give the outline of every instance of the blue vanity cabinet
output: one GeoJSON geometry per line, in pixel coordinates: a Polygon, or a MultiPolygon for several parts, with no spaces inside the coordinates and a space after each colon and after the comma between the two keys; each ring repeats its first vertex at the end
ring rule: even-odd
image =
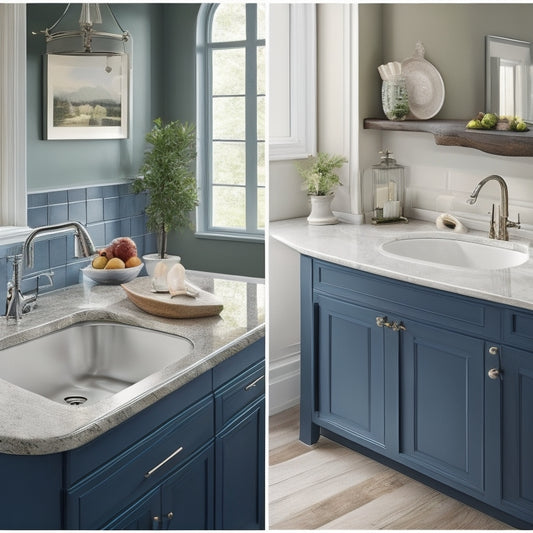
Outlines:
{"type": "Polygon", "coordinates": [[[357,448],[363,447],[393,461],[397,466],[424,475],[427,482],[454,489],[451,493],[473,505],[487,504],[483,508],[520,527],[532,527],[533,517],[533,313],[375,275],[308,257],[301,256],[301,387],[300,440],[308,444],[316,443],[321,433],[357,448]]]}

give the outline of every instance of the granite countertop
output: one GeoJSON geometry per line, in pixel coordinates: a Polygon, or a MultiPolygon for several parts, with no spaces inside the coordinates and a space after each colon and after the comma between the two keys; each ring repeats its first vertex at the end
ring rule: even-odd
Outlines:
{"type": "MultiPolygon", "coordinates": [[[[370,224],[360,225],[341,223],[335,225],[315,226],[309,225],[304,218],[271,222],[269,226],[269,236],[302,254],[352,268],[424,286],[512,306],[533,310],[533,257],[516,267],[494,270],[479,270],[438,266],[434,264],[410,261],[384,255],[378,248],[382,243],[406,235],[425,234],[442,236],[445,232],[449,238],[479,239],[487,237],[486,233],[478,231],[470,231],[464,235],[459,235],[449,231],[438,231],[434,223],[412,220],[407,224],[374,225],[370,224]]],[[[517,237],[519,230],[510,237],[509,243],[491,241],[502,246],[512,247],[517,245],[527,249],[530,245],[529,241],[517,237]]]]}
{"type": "Polygon", "coordinates": [[[166,319],[147,314],[128,300],[121,286],[99,285],[87,280],[78,285],[40,296],[36,307],[17,324],[11,321],[7,323],[4,317],[0,320],[0,350],[80,322],[98,320],[111,321],[148,328],[185,337],[195,345],[192,352],[178,361],[108,398],[86,406],[64,405],[38,395],[0,379],[0,453],[31,455],[55,453],[78,447],[88,442],[172,392],[264,336],[264,285],[261,280],[188,271],[188,279],[202,289],[213,293],[223,301],[225,307],[219,316],[193,319],[166,319]]]}

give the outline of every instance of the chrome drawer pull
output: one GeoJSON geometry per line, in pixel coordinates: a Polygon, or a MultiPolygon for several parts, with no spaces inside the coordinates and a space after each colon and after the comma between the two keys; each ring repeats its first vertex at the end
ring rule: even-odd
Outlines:
{"type": "Polygon", "coordinates": [[[148,478],[155,472],[170,460],[178,454],[183,450],[182,446],[176,450],[159,464],[146,473],[144,475],[145,478],[148,478]]]}
{"type": "Polygon", "coordinates": [[[261,376],[249,384],[243,389],[246,391],[247,391],[251,389],[257,385],[263,378],[264,380],[264,375],[261,376]]]}
{"type": "Polygon", "coordinates": [[[380,316],[376,317],[376,323],[378,327],[391,327],[392,325],[388,320],[387,316],[380,316]]]}

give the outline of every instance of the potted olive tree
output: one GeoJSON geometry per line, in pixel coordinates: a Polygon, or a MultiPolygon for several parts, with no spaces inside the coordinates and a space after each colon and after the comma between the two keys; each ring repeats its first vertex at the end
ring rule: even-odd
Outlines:
{"type": "Polygon", "coordinates": [[[318,225],[333,224],[337,222],[337,218],[333,214],[331,210],[331,203],[334,196],[334,191],[338,185],[342,185],[339,177],[334,171],[342,167],[348,160],[344,157],[339,155],[331,155],[320,151],[316,156],[309,158],[309,162],[305,165],[298,166],[298,170],[303,180],[303,185],[309,196],[311,205],[311,213],[307,219],[309,224],[318,225]]]}
{"type": "Polygon", "coordinates": [[[180,257],[167,255],[167,239],[169,231],[190,226],[190,213],[198,204],[197,187],[193,165],[196,155],[196,137],[194,125],[174,121],[164,124],[160,117],[153,121],[153,128],[146,134],[146,142],[153,146],[145,155],[144,162],[140,169],[140,176],[135,179],[132,186],[135,193],[148,191],[149,199],[146,209],[148,229],[158,233],[158,254],[146,254],[143,258],[148,274],[152,276],[155,265],[164,260],[173,263],[180,262],[180,257]]]}

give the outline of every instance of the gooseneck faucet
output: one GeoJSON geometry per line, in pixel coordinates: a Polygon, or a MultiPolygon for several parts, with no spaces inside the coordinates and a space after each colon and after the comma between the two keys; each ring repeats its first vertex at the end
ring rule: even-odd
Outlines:
{"type": "Polygon", "coordinates": [[[13,278],[8,284],[6,304],[6,318],[14,317],[17,321],[21,318],[23,313],[29,311],[37,298],[39,287],[39,278],[42,276],[47,277],[52,286],[52,281],[51,274],[41,274],[37,276],[37,290],[34,294],[28,295],[23,295],[21,291],[22,270],[23,264],[28,268],[34,267],[34,241],[38,236],[56,233],[72,228],[75,232],[75,257],[88,257],[95,253],[96,249],[86,228],[80,223],[76,221],[70,221],[68,222],[35,228],[26,238],[22,248],[22,254],[13,257],[13,278]]]}
{"type": "Polygon", "coordinates": [[[489,233],[489,237],[507,241],[509,240],[508,231],[508,227],[513,227],[520,228],[520,215],[518,215],[518,222],[508,221],[508,188],[506,183],[502,177],[498,175],[490,175],[479,182],[466,202],[472,206],[477,200],[480,191],[487,182],[494,180],[498,182],[500,186],[500,195],[501,193],[498,221],[498,231],[496,236],[494,232],[494,214],[492,215],[491,224],[491,228],[489,233]]]}

